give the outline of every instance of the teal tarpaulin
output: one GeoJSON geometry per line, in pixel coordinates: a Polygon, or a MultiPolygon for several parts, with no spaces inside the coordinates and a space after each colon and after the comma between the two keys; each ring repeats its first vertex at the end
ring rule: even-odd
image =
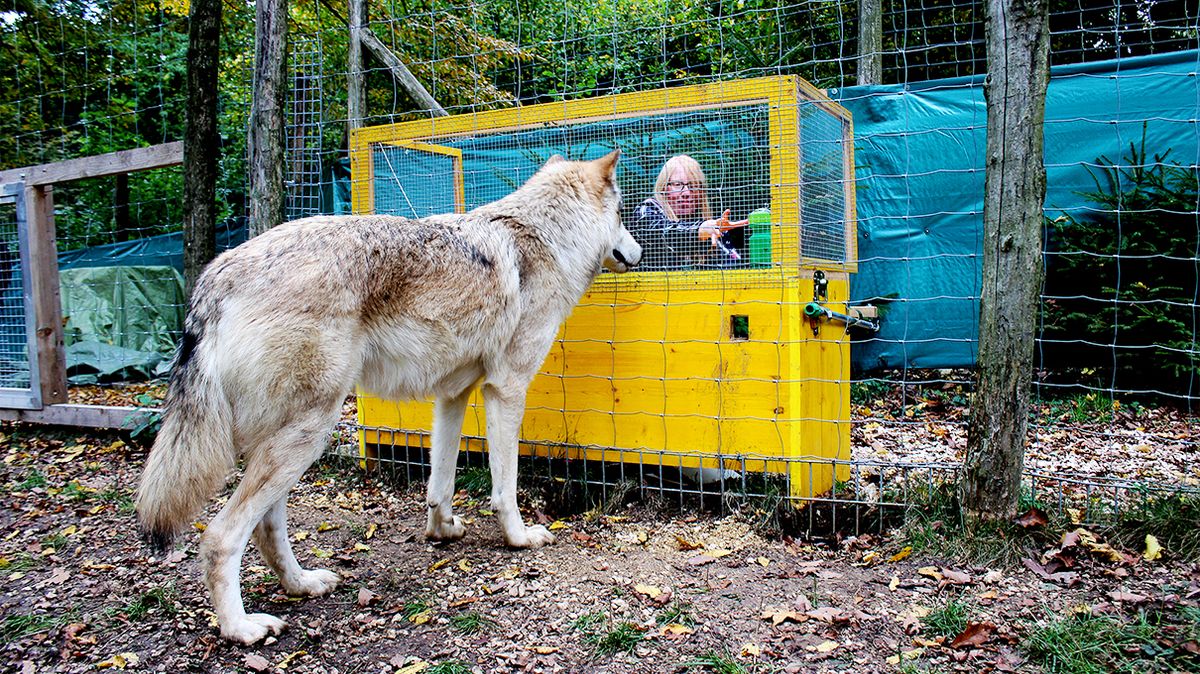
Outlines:
{"type": "MultiPolygon", "coordinates": [[[[854,87],[831,90],[829,94],[854,114],[860,271],[851,281],[854,300],[891,296],[878,337],[853,345],[854,364],[860,369],[909,367],[930,368],[969,366],[975,364],[978,332],[978,300],[982,269],[982,225],[986,136],[986,109],[981,78],[960,78],[901,85],[854,87]]],[[[1079,194],[1096,188],[1088,168],[1102,155],[1117,162],[1127,155],[1131,143],[1141,143],[1144,121],[1149,156],[1171,149],[1171,159],[1186,165],[1200,164],[1200,80],[1200,52],[1194,50],[1158,56],[1133,58],[1052,69],[1045,114],[1046,214],[1053,218],[1065,212],[1077,215],[1095,206],[1079,194]]]]}

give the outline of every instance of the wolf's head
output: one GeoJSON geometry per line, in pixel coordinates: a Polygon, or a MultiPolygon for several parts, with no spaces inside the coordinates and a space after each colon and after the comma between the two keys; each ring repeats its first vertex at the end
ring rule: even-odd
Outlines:
{"type": "Polygon", "coordinates": [[[618,149],[598,159],[588,162],[568,162],[558,155],[552,156],[543,167],[543,171],[555,172],[556,168],[570,174],[570,183],[592,199],[598,215],[593,224],[597,229],[585,235],[597,237],[597,244],[602,250],[602,266],[614,272],[623,273],[636,266],[641,261],[642,249],[624,226],[621,217],[621,194],[616,178],[616,167],[621,153],[618,149]]]}

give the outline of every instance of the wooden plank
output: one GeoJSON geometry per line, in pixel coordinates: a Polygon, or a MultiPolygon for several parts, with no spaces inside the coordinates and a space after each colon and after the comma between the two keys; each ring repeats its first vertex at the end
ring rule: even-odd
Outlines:
{"type": "Polygon", "coordinates": [[[39,186],[80,179],[106,176],[178,165],[183,162],[183,142],[175,142],[127,150],[28,167],[18,168],[0,172],[0,183],[23,182],[28,186],[39,186]]]}
{"type": "Polygon", "coordinates": [[[449,116],[446,111],[408,69],[398,57],[394,54],[369,30],[365,29],[359,31],[359,41],[365,47],[389,68],[394,78],[423,110],[428,110],[436,117],[449,116]]]}
{"type": "Polygon", "coordinates": [[[0,409],[0,420],[78,427],[132,430],[149,422],[158,410],[150,408],[70,404],[55,404],[36,410],[0,409]]]}
{"type": "Polygon", "coordinates": [[[26,185],[25,201],[29,234],[28,243],[30,259],[31,285],[35,323],[35,343],[39,382],[32,385],[40,386],[43,404],[66,403],[67,395],[66,370],[56,238],[53,210],[52,188],[47,186],[26,185]]]}

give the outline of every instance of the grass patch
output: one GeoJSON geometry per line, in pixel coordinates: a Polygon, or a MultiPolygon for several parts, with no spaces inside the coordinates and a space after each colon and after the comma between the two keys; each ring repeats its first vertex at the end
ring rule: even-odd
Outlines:
{"type": "Polygon", "coordinates": [[[447,660],[433,665],[424,671],[428,674],[471,674],[472,670],[469,664],[458,660],[447,660]]]}
{"type": "Polygon", "coordinates": [[[47,484],[47,480],[44,474],[35,468],[30,471],[22,482],[18,483],[14,486],[14,491],[28,491],[35,488],[44,488],[47,484]]]}
{"type": "Polygon", "coordinates": [[[1156,537],[1162,547],[1171,553],[1191,562],[1200,561],[1200,527],[1195,526],[1200,520],[1200,494],[1173,494],[1168,496],[1143,499],[1141,507],[1125,512],[1111,532],[1112,539],[1124,547],[1133,550],[1142,550],[1148,534],[1156,537]]]}
{"type": "Polygon", "coordinates": [[[627,622],[613,623],[605,613],[595,612],[579,616],[570,625],[582,634],[584,642],[591,645],[597,655],[610,655],[620,652],[631,652],[644,638],[643,632],[634,624],[627,622]]]}
{"type": "Polygon", "coordinates": [[[692,605],[689,603],[677,600],[660,610],[656,617],[656,625],[676,624],[683,625],[687,627],[694,627],[696,623],[692,605]]]}
{"type": "Polygon", "coordinates": [[[18,572],[26,572],[38,568],[43,565],[43,561],[40,557],[27,553],[20,553],[12,558],[3,560],[0,564],[0,568],[9,573],[18,572]]]}
{"type": "Polygon", "coordinates": [[[426,600],[422,599],[415,599],[405,603],[401,611],[402,614],[406,619],[411,621],[414,617],[424,613],[432,613],[433,608],[433,604],[426,600]]]}
{"type": "Polygon", "coordinates": [[[929,633],[934,636],[944,636],[948,638],[954,638],[965,630],[969,621],[971,612],[971,606],[965,602],[954,600],[949,600],[944,604],[932,610],[921,620],[929,633]]]}
{"type": "Polygon", "coordinates": [[[114,486],[103,491],[98,494],[98,498],[103,502],[115,505],[119,513],[129,514],[134,512],[134,502],[131,493],[120,489],[114,486]]]}
{"type": "Polygon", "coordinates": [[[67,615],[54,616],[30,614],[16,614],[7,616],[0,623],[0,644],[7,644],[38,633],[44,632],[67,623],[71,617],[67,615]]]}
{"type": "Polygon", "coordinates": [[[173,587],[158,586],[146,591],[136,599],[125,606],[120,610],[130,621],[138,620],[144,617],[154,609],[163,615],[169,617],[175,616],[178,612],[176,600],[177,594],[173,587]]]}
{"type": "Polygon", "coordinates": [[[490,468],[477,466],[470,466],[459,469],[455,481],[457,489],[464,490],[469,494],[477,498],[490,495],[492,487],[490,468]]]}
{"type": "Polygon", "coordinates": [[[478,612],[472,611],[450,617],[450,623],[453,628],[462,633],[468,635],[474,634],[492,627],[497,623],[478,612]]]}
{"type": "MultiPolygon", "coordinates": [[[[1066,521],[1052,520],[1046,527],[1025,529],[1006,521],[968,522],[963,515],[953,483],[942,483],[910,490],[906,497],[912,505],[906,510],[904,523],[898,528],[898,543],[911,547],[913,552],[930,554],[990,567],[1012,568],[1019,565],[1028,548],[1040,549],[1053,542],[1054,537],[1050,532],[1068,529],[1066,521]]],[[[1031,499],[1023,498],[1018,509],[1025,510],[1039,505],[1031,499]]]]}
{"type": "Polygon", "coordinates": [[[1065,674],[1103,674],[1115,672],[1141,673],[1156,668],[1153,662],[1163,653],[1156,642],[1157,628],[1146,620],[1144,615],[1129,623],[1106,616],[1075,615],[1063,618],[1055,618],[1034,626],[1029,632],[1022,646],[1030,660],[1042,666],[1046,671],[1065,674]]]}
{"type": "Polygon", "coordinates": [[[714,651],[710,651],[681,665],[689,670],[698,669],[702,671],[718,674],[749,674],[753,671],[735,660],[731,654],[714,651]]]}

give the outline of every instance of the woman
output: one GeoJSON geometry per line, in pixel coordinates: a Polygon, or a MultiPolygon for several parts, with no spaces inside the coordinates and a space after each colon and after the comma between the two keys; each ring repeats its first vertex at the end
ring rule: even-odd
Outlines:
{"type": "Polygon", "coordinates": [[[655,182],[654,195],[643,202],[635,211],[636,219],[632,232],[645,249],[643,266],[664,269],[683,269],[699,266],[725,266],[737,262],[740,258],[732,241],[724,239],[730,230],[741,227],[745,222],[729,223],[728,210],[719,218],[713,219],[707,193],[707,183],[700,164],[688,155],[675,155],[664,164],[655,182]]]}

